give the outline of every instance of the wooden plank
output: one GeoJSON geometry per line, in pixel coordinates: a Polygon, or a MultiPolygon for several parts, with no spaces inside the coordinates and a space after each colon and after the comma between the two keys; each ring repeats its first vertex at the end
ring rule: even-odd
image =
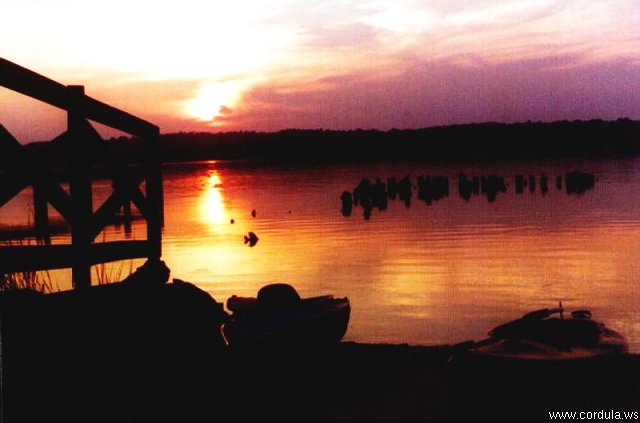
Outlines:
{"type": "Polygon", "coordinates": [[[0,85],[20,93],[65,110],[75,109],[74,111],[89,119],[140,137],[155,137],[160,132],[158,127],[140,118],[84,95],[75,104],[70,98],[68,87],[35,72],[0,57],[0,85]]]}
{"type": "MultiPolygon", "coordinates": [[[[103,181],[113,180],[114,172],[112,169],[107,166],[100,166],[98,167],[91,167],[89,170],[90,178],[94,181],[102,180],[103,181]]],[[[69,183],[72,176],[72,172],[70,169],[60,168],[48,170],[51,180],[60,183],[69,183]]],[[[128,172],[132,175],[141,180],[144,179],[144,171],[141,167],[133,166],[128,166],[128,172]]]]}
{"type": "Polygon", "coordinates": [[[134,187],[136,188],[130,192],[131,196],[130,197],[133,203],[140,212],[147,222],[147,224],[152,213],[152,208],[148,201],[148,198],[144,196],[139,187],[134,187]]]}
{"type": "Polygon", "coordinates": [[[4,154],[2,155],[11,154],[20,151],[22,147],[18,140],[2,125],[0,123],[0,151],[4,154]]]}
{"type": "MultiPolygon", "coordinates": [[[[38,246],[0,246],[0,273],[9,273],[36,270],[71,268],[75,262],[73,255],[73,247],[69,245],[52,245],[38,246]]],[[[92,244],[88,249],[89,264],[94,264],[123,260],[148,257],[150,244],[146,241],[117,241],[113,242],[92,244]]]]}
{"type": "Polygon", "coordinates": [[[48,246],[20,246],[0,247],[0,273],[7,273],[20,272],[34,270],[40,270],[66,268],[71,267],[72,256],[71,251],[71,246],[67,245],[52,245],[48,246]]]}
{"type": "Polygon", "coordinates": [[[18,156],[22,151],[22,146],[12,135],[5,127],[0,124],[0,170],[7,170],[11,169],[16,156],[18,156]]]}
{"type": "MultiPolygon", "coordinates": [[[[45,195],[47,200],[60,214],[69,224],[72,221],[71,214],[71,201],[69,196],[66,191],[59,186],[52,178],[47,178],[46,176],[42,183],[42,187],[45,191],[45,195]]],[[[46,175],[51,175],[51,173],[47,171],[46,175]]]]}
{"type": "Polygon", "coordinates": [[[150,246],[148,241],[138,240],[140,241],[117,241],[102,243],[96,243],[91,245],[90,252],[90,260],[92,264],[104,263],[108,262],[138,258],[147,258],[150,254],[150,246]]]}
{"type": "Polygon", "coordinates": [[[79,107],[81,107],[86,117],[89,119],[134,135],[145,138],[151,138],[156,137],[159,133],[159,127],[128,113],[99,101],[86,95],[79,107]]]}
{"type": "Polygon", "coordinates": [[[79,142],[88,142],[103,143],[104,141],[100,135],[97,131],[88,121],[84,119],[80,119],[78,122],[78,126],[73,134],[75,138],[77,138],[79,142]]]}
{"type": "Polygon", "coordinates": [[[18,175],[14,172],[8,172],[0,175],[0,208],[2,207],[18,194],[24,189],[28,187],[28,181],[18,175]]]}

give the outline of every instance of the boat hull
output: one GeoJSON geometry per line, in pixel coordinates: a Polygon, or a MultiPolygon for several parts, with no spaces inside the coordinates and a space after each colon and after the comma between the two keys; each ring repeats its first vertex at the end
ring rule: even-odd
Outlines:
{"type": "Polygon", "coordinates": [[[472,344],[461,354],[466,361],[488,364],[497,363],[549,363],[590,362],[606,360],[610,357],[618,357],[628,353],[628,341],[619,333],[606,327],[604,323],[591,320],[591,313],[585,309],[574,312],[570,318],[550,318],[550,314],[563,313],[564,309],[544,309],[529,313],[521,318],[499,326],[489,332],[489,338],[472,344]]]}
{"type": "Polygon", "coordinates": [[[520,339],[502,339],[489,345],[470,350],[468,355],[496,360],[514,360],[564,362],[571,360],[592,360],[604,357],[620,355],[628,353],[628,343],[618,332],[610,331],[607,335],[600,338],[597,343],[590,345],[580,345],[563,348],[556,347],[532,340],[520,339]]]}
{"type": "Polygon", "coordinates": [[[347,330],[351,310],[349,300],[345,298],[339,299],[327,296],[303,299],[295,306],[280,310],[258,311],[231,318],[231,320],[223,325],[221,329],[224,338],[229,346],[245,346],[318,345],[339,342],[344,336],[347,330]]]}

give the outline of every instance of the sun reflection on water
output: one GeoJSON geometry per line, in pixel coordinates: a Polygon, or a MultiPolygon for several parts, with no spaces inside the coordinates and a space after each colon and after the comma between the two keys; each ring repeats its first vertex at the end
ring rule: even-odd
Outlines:
{"type": "MultiPolygon", "coordinates": [[[[166,176],[167,225],[163,240],[163,257],[175,276],[194,282],[222,303],[232,295],[253,296],[263,285],[273,282],[289,282],[304,296],[328,294],[350,297],[353,309],[347,340],[434,345],[483,338],[489,329],[534,309],[552,307],[561,299],[567,308],[586,307],[612,328],[622,331],[630,341],[632,351],[639,351],[638,303],[632,293],[638,270],[638,207],[630,187],[640,178],[637,172],[623,172],[612,166],[603,176],[613,181],[576,198],[553,188],[545,196],[528,193],[498,196],[494,203],[473,197],[468,201],[456,195],[430,206],[416,201],[410,209],[397,201],[368,221],[357,215],[347,219],[340,214],[340,192],[365,174],[385,174],[386,169],[364,167],[286,171],[275,169],[223,167],[207,162],[193,169],[189,175],[177,171],[166,176]],[[244,245],[242,236],[253,230],[262,239],[254,249],[244,245]],[[258,209],[256,218],[249,212],[258,209]]],[[[466,169],[454,167],[443,173],[454,175],[466,169]]],[[[423,172],[423,168],[407,168],[407,173],[423,172]]],[[[521,172],[516,168],[509,170],[509,175],[521,172]]]]}
{"type": "Polygon", "coordinates": [[[225,222],[225,216],[226,216],[222,191],[222,180],[217,171],[212,171],[208,176],[204,195],[203,212],[205,222],[212,224],[221,224],[225,222]]]}

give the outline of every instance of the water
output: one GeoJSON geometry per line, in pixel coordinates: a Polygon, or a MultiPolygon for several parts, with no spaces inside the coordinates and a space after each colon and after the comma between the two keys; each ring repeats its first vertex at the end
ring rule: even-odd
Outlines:
{"type": "MultiPolygon", "coordinates": [[[[232,295],[251,296],[266,283],[283,281],[293,284],[303,296],[329,294],[350,297],[353,316],[345,339],[363,342],[386,342],[432,345],[484,338],[488,329],[533,309],[556,306],[560,300],[566,308],[589,308],[597,319],[627,335],[633,352],[640,352],[640,297],[637,293],[637,276],[640,272],[640,205],[637,194],[640,184],[640,159],[613,161],[568,161],[504,164],[431,166],[420,164],[375,165],[339,165],[326,167],[261,167],[219,162],[204,162],[167,165],[164,170],[165,218],[163,257],[175,277],[196,283],[220,302],[232,295]],[[400,179],[409,174],[413,187],[410,207],[400,199],[388,200],[386,211],[373,208],[367,220],[358,205],[347,218],[341,214],[341,193],[355,188],[363,178],[400,179]],[[494,202],[488,195],[472,195],[468,200],[459,196],[459,176],[462,172],[470,179],[493,174],[505,179],[505,192],[497,192],[494,202]],[[448,176],[450,195],[429,204],[419,199],[416,185],[419,175],[448,176]],[[576,170],[595,176],[595,185],[580,194],[570,194],[556,187],[556,178],[576,170]],[[536,176],[536,190],[516,193],[516,175],[536,176]],[[260,239],[253,248],[243,243],[243,236],[252,230],[260,239]],[[548,176],[548,193],[541,193],[539,175],[548,176]]],[[[144,238],[144,226],[136,223],[128,237],[144,238]]],[[[109,228],[104,239],[122,236],[123,228],[109,228]]],[[[110,188],[97,184],[96,197],[104,198],[110,188]]]]}

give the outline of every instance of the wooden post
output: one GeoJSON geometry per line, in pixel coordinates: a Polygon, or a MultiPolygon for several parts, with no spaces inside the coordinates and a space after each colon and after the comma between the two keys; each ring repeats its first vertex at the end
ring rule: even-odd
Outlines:
{"type": "Polygon", "coordinates": [[[84,86],[68,86],[68,93],[70,106],[68,112],[68,131],[70,135],[72,154],[71,160],[72,174],[70,180],[70,191],[72,223],[71,221],[72,249],[75,263],[72,267],[72,276],[74,288],[79,289],[91,287],[91,281],[89,253],[89,249],[92,242],[91,233],[91,226],[93,210],[92,197],[92,186],[89,163],[89,158],[83,153],[87,150],[83,142],[88,141],[82,139],[81,135],[85,117],[79,105],[84,94],[84,86]]]}
{"type": "Polygon", "coordinates": [[[124,203],[123,209],[124,229],[126,238],[130,238],[132,234],[132,217],[131,202],[132,201],[128,200],[124,203]]]}
{"type": "Polygon", "coordinates": [[[48,216],[48,205],[45,193],[40,183],[34,183],[33,187],[34,221],[34,225],[37,237],[44,240],[46,244],[50,244],[50,240],[48,216]]]}
{"type": "Polygon", "coordinates": [[[162,247],[161,242],[163,222],[163,196],[162,177],[158,143],[159,133],[158,129],[153,136],[144,139],[145,152],[146,194],[149,204],[149,208],[150,212],[147,218],[147,236],[150,250],[148,259],[152,260],[160,260],[162,253],[162,247]]]}

